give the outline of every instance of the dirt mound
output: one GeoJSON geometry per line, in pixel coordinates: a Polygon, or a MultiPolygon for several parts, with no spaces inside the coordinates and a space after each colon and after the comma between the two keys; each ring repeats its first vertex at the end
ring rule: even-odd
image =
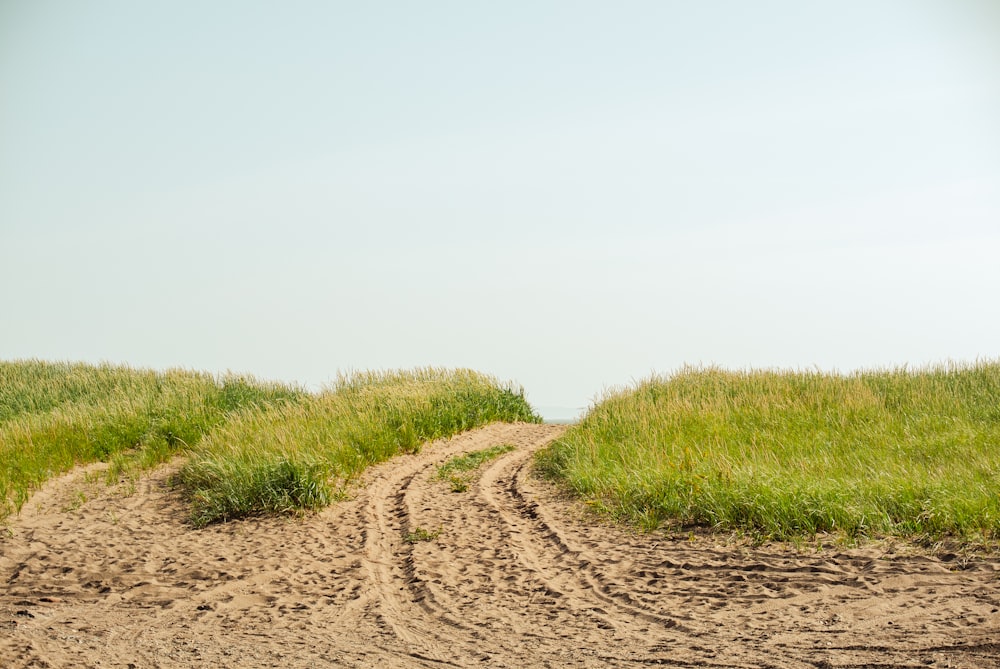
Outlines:
{"type": "Polygon", "coordinates": [[[530,454],[557,436],[564,427],[497,424],[437,443],[373,469],[350,498],[306,519],[258,518],[195,530],[184,522],[185,508],[167,482],[174,467],[161,468],[135,485],[109,488],[94,482],[94,466],[49,483],[0,534],[0,666],[219,667],[329,666],[360,667],[604,667],[654,665],[681,667],[999,667],[1000,657],[1000,558],[906,555],[878,548],[810,553],[776,547],[756,549],[721,545],[709,538],[684,539],[632,533],[581,519],[579,508],[530,475],[530,454]],[[518,448],[489,463],[464,492],[454,492],[436,476],[437,467],[452,456],[508,443],[518,448]]]}

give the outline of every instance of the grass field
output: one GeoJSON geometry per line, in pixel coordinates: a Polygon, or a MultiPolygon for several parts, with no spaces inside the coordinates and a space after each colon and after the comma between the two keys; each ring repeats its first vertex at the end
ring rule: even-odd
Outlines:
{"type": "Polygon", "coordinates": [[[559,440],[537,456],[541,472],[558,479],[600,511],[650,529],[661,525],[700,526],[745,533],[755,538],[798,539],[829,531],[848,538],[898,536],[930,541],[951,537],[979,543],[1000,540],[1000,363],[985,363],[863,372],[845,376],[812,372],[746,371],[686,368],[671,377],[654,377],[631,388],[609,394],[559,440]]]}
{"type": "Polygon", "coordinates": [[[539,420],[524,399],[523,392],[470,371],[423,370],[358,374],[340,379],[333,387],[317,395],[289,385],[262,382],[248,377],[214,375],[182,370],[161,372],[118,366],[24,361],[0,362],[0,520],[21,508],[32,492],[46,480],[79,465],[103,460],[110,463],[110,479],[149,468],[183,451],[192,456],[179,479],[192,502],[193,520],[199,524],[251,514],[315,507],[329,502],[338,486],[368,466],[401,451],[418,449],[422,442],[496,420],[539,420]]]}

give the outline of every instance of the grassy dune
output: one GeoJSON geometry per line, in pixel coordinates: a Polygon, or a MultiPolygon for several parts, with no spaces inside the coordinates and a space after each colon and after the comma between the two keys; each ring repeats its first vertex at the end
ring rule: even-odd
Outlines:
{"type": "Polygon", "coordinates": [[[194,523],[201,524],[262,513],[322,507],[365,468],[400,453],[417,451],[424,442],[496,421],[541,422],[524,399],[522,390],[500,385],[490,377],[466,370],[423,369],[405,372],[367,373],[342,378],[329,390],[305,402],[266,412],[244,412],[200,442],[178,478],[194,502],[194,523]]]}
{"type": "Polygon", "coordinates": [[[342,378],[326,392],[315,394],[290,386],[261,382],[248,377],[223,376],[178,370],[158,372],[119,366],[22,361],[0,362],[0,520],[21,508],[32,492],[46,480],[83,463],[110,461],[109,478],[153,466],[182,451],[191,455],[178,480],[192,503],[194,523],[200,524],[253,514],[316,507],[330,502],[341,484],[372,464],[400,452],[416,450],[425,441],[494,421],[539,421],[520,391],[473,372],[436,370],[358,374],[342,378]]]}
{"type": "MultiPolygon", "coordinates": [[[[560,480],[600,510],[643,526],[705,526],[765,538],[796,539],[827,531],[851,537],[901,536],[929,540],[948,537],[987,542],[1000,541],[1000,362],[909,370],[870,371],[844,376],[813,372],[729,371],[687,368],[668,378],[658,377],[608,396],[537,459],[541,471],[560,480]]],[[[16,511],[42,482],[79,464],[108,460],[112,477],[158,464],[180,451],[190,455],[177,480],[191,502],[193,523],[202,524],[250,515],[322,507],[369,465],[417,448],[427,441],[495,421],[540,421],[518,389],[468,370],[425,369],[347,375],[321,394],[236,376],[221,377],[182,370],[159,372],[117,366],[19,361],[0,363],[0,519],[16,511]]]]}
{"type": "Polygon", "coordinates": [[[120,366],[20,361],[0,361],[0,519],[20,509],[33,490],[49,478],[78,465],[99,461],[111,461],[110,476],[159,464],[224,422],[232,412],[298,402],[308,397],[304,391],[277,384],[261,383],[250,378],[233,376],[217,377],[208,374],[179,370],[157,372],[120,366]]]}
{"type": "Polygon", "coordinates": [[[600,510],[649,529],[659,525],[702,526],[747,533],[758,538],[797,539],[825,531],[852,537],[901,536],[926,540],[954,537],[977,542],[1000,540],[1000,363],[981,363],[912,370],[872,371],[843,376],[815,372],[730,371],[687,368],[670,377],[654,377],[630,389],[610,394],[537,459],[540,470],[560,480],[600,510]]]}

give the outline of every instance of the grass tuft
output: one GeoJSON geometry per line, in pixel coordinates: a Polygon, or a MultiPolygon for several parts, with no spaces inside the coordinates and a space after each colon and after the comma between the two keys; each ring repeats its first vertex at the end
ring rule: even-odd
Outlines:
{"type": "Polygon", "coordinates": [[[413,544],[421,542],[433,541],[439,538],[441,530],[428,530],[424,528],[417,527],[412,531],[405,534],[402,540],[406,543],[413,544]]]}
{"type": "Polygon", "coordinates": [[[450,459],[438,468],[435,478],[448,481],[452,492],[462,492],[467,491],[472,479],[472,473],[479,469],[483,464],[515,449],[513,444],[500,444],[482,450],[469,452],[450,459]]]}

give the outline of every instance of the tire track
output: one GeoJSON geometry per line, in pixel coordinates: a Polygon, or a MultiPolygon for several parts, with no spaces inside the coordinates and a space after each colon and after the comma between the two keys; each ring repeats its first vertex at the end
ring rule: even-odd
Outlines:
{"type": "Polygon", "coordinates": [[[482,639],[448,608],[437,602],[416,561],[414,543],[406,540],[407,535],[419,529],[442,526],[452,519],[421,521],[414,508],[413,498],[423,496],[437,467],[450,457],[492,446],[526,431],[524,426],[495,425],[453,438],[412,456],[398,459],[362,491],[365,540],[364,568],[374,588],[373,598],[380,619],[403,644],[411,657],[439,664],[457,664],[477,651],[482,639]]]}
{"type": "MultiPolygon", "coordinates": [[[[527,478],[532,455],[563,432],[557,426],[495,426],[486,432],[453,441],[448,447],[395,469],[392,476],[371,486],[368,523],[378,528],[369,540],[369,558],[383,603],[382,614],[393,631],[406,645],[423,644],[422,654],[440,661],[465,662],[476,655],[486,662],[498,655],[533,665],[541,661],[567,667],[567,639],[576,639],[583,647],[575,650],[572,662],[580,666],[611,666],[634,663],[637,652],[648,653],[651,637],[664,644],[656,630],[670,630],[672,641],[680,631],[675,619],[640,605],[603,585],[581,550],[570,547],[562,533],[542,520],[536,504],[525,499],[520,489],[527,478]],[[515,445],[516,449],[485,467],[477,482],[464,494],[448,493],[446,484],[435,480],[436,468],[450,456],[503,444],[515,445]],[[409,545],[401,544],[399,537],[418,528],[436,528],[436,540],[409,545]],[[618,658],[595,649],[625,646],[629,651],[618,658]],[[461,653],[444,658],[438,650],[444,642],[461,653]],[[491,632],[507,641],[504,645],[485,643],[491,632]],[[447,632],[446,639],[439,636],[443,624],[447,632]]],[[[662,651],[646,661],[666,658],[662,651]]]]}
{"type": "Polygon", "coordinates": [[[531,473],[532,454],[563,432],[560,426],[498,424],[426,445],[419,453],[399,457],[370,469],[346,499],[306,517],[254,518],[196,530],[185,523],[185,507],[168,483],[171,466],[148,475],[131,492],[90,482],[83,470],[49,484],[0,535],[0,666],[270,667],[627,667],[644,666],[806,669],[842,666],[1000,666],[1000,557],[914,554],[877,545],[852,549],[829,547],[817,552],[778,546],[751,548],[723,538],[638,534],[596,521],[531,473]],[[484,466],[458,493],[435,474],[448,458],[504,443],[516,448],[484,466]]]}
{"type": "MultiPolygon", "coordinates": [[[[637,619],[669,629],[679,626],[674,618],[662,615],[656,610],[636,602],[627,592],[615,591],[606,584],[594,567],[596,560],[585,547],[572,540],[554,521],[537,502],[526,499],[523,491],[528,483],[529,467],[534,448],[512,453],[498,462],[483,474],[480,484],[481,493],[499,516],[510,528],[511,534],[522,548],[525,566],[545,575],[545,579],[553,583],[566,580],[567,575],[571,575],[581,589],[596,601],[586,603],[587,610],[599,613],[610,628],[619,628],[622,620],[631,622],[637,619]],[[616,615],[605,613],[606,608],[616,610],[616,615]]],[[[641,634],[649,634],[649,627],[643,627],[641,634]]]]}

